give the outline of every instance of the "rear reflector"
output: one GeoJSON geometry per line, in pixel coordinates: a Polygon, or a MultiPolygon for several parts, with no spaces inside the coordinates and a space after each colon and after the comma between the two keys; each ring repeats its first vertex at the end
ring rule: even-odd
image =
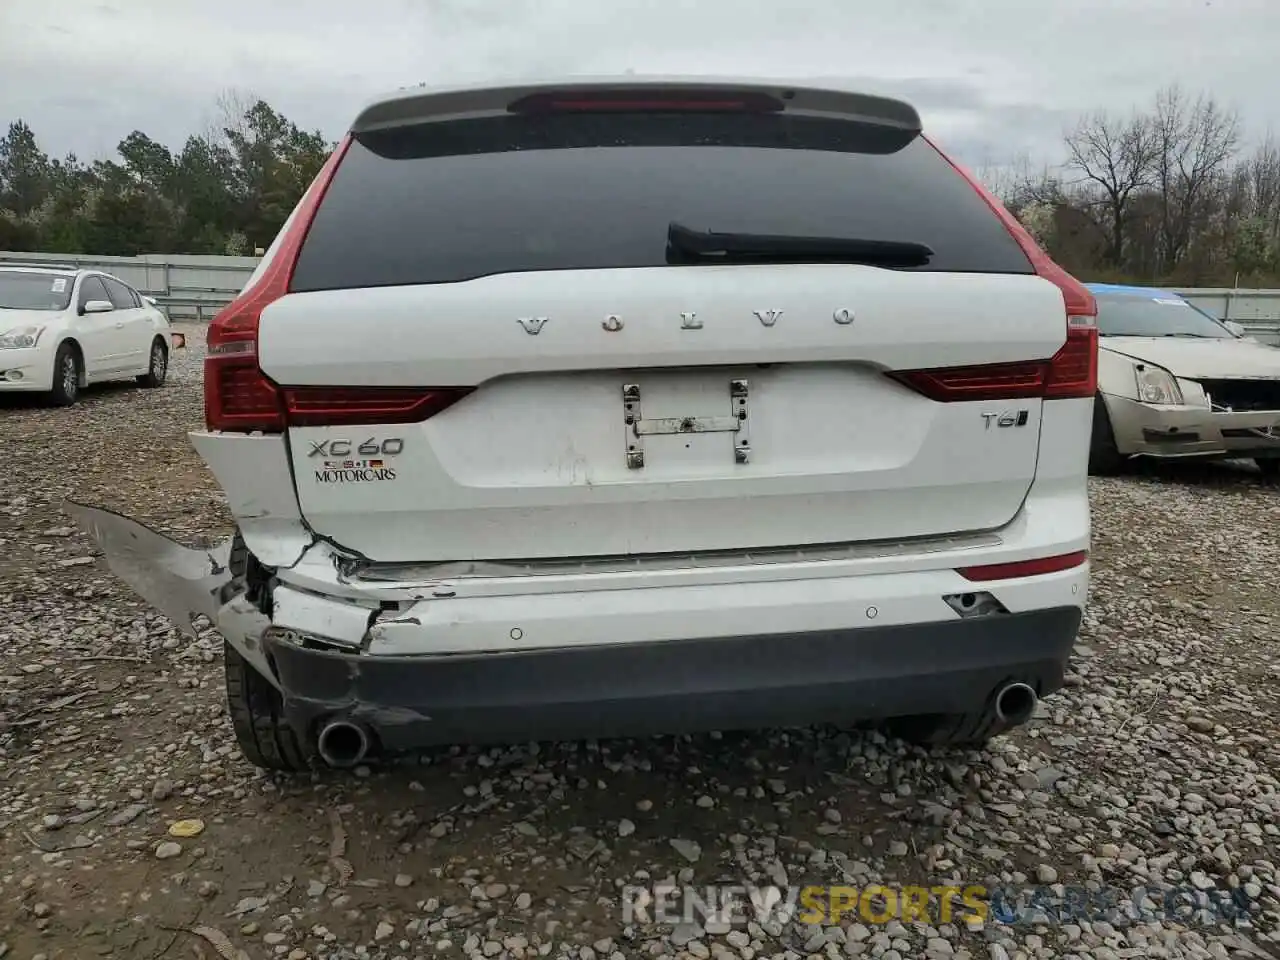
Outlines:
{"type": "Polygon", "coordinates": [[[508,104],[508,112],[525,114],[555,112],[781,112],[785,105],[779,100],[766,94],[749,92],[726,92],[722,95],[710,90],[646,90],[642,88],[634,90],[618,89],[595,91],[532,94],[508,104]]]}
{"type": "Polygon", "coordinates": [[[956,571],[968,581],[979,582],[1023,578],[1063,571],[1083,565],[1088,559],[1088,551],[1077,551],[1070,553],[1023,561],[960,568],[956,571]]]}

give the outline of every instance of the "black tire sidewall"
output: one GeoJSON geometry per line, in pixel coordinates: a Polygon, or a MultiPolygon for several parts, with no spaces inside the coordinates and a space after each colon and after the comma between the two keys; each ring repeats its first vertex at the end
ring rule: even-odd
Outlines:
{"type": "Polygon", "coordinates": [[[1122,467],[1124,460],[1117,447],[1106,404],[1101,395],[1095,395],[1092,418],[1092,426],[1089,453],[1089,472],[1093,474],[1108,474],[1118,472],[1122,467]]]}
{"type": "Polygon", "coordinates": [[[53,381],[51,393],[54,403],[61,406],[69,406],[73,404],[79,399],[81,374],[79,361],[75,350],[64,342],[58,348],[55,355],[53,374],[53,381]],[[65,365],[69,361],[75,365],[76,379],[76,388],[73,394],[68,395],[64,387],[64,373],[65,365]]]}
{"type": "Polygon", "coordinates": [[[242,754],[250,763],[264,769],[282,772],[300,772],[311,768],[310,758],[296,734],[282,714],[283,703],[279,692],[224,639],[225,692],[233,732],[242,754]]]}
{"type": "Polygon", "coordinates": [[[155,338],[152,343],[149,353],[149,361],[148,372],[138,379],[142,384],[149,387],[157,388],[163,385],[167,377],[168,367],[168,349],[160,338],[155,338]],[[157,375],[156,362],[156,354],[157,346],[163,356],[165,361],[163,373],[157,375]]]}

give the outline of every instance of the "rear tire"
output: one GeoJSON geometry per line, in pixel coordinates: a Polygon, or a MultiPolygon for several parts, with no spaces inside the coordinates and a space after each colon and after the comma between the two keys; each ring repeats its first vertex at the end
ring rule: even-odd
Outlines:
{"type": "Polygon", "coordinates": [[[71,343],[64,343],[59,346],[55,356],[53,371],[53,381],[50,399],[54,405],[64,407],[73,405],[79,397],[81,378],[81,365],[79,353],[71,343]]]}
{"type": "Polygon", "coordinates": [[[1094,402],[1091,439],[1089,457],[1089,473],[1096,475],[1112,475],[1121,473],[1127,460],[1118,450],[1112,426],[1105,402],[1101,396],[1096,396],[1094,402]]]}
{"type": "MultiPolygon", "coordinates": [[[[236,651],[234,647],[224,641],[225,683],[229,715],[238,745],[248,761],[264,769],[285,772],[301,772],[310,769],[309,758],[293,729],[283,718],[283,698],[279,690],[236,651]]],[[[238,531],[232,541],[228,566],[232,575],[252,582],[261,571],[238,531]],[[256,576],[249,577],[251,569],[256,576]]]]}
{"type": "Polygon", "coordinates": [[[1255,464],[1264,478],[1269,480],[1273,480],[1280,476],[1280,459],[1261,458],[1254,460],[1255,464]]]}
{"type": "Polygon", "coordinates": [[[242,753],[249,762],[264,769],[285,772],[302,772],[311,768],[307,757],[293,730],[282,717],[283,699],[279,691],[253,667],[228,643],[224,642],[225,680],[229,714],[236,739],[242,753]]]}
{"type": "Polygon", "coordinates": [[[168,352],[163,340],[157,337],[153,341],[151,346],[148,372],[136,378],[139,385],[145,388],[157,388],[163,385],[166,379],[168,363],[168,352]]]}

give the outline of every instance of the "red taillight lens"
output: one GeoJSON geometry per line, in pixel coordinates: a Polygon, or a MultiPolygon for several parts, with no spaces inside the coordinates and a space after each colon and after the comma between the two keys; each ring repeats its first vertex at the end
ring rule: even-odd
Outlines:
{"type": "Polygon", "coordinates": [[[1050,360],[889,372],[890,376],[931,399],[940,402],[988,401],[1029,398],[1056,399],[1091,397],[1095,391],[1097,376],[1097,331],[1093,325],[1070,325],[1064,346],[1050,360]]]}
{"type": "Polygon", "coordinates": [[[1050,362],[1043,395],[1046,399],[1092,398],[1097,389],[1098,333],[1094,318],[1069,316],[1066,342],[1050,362]]]}
{"type": "Polygon", "coordinates": [[[351,140],[345,137],[319,172],[269,251],[260,276],[212,320],[207,335],[207,354],[205,364],[205,420],[209,430],[281,432],[284,428],[283,410],[276,385],[258,368],[257,343],[260,316],[267,306],[287,293],[294,265],[316,210],[351,140]]]}
{"type": "Polygon", "coordinates": [[[957,572],[968,581],[978,582],[1022,578],[1058,572],[1080,566],[1088,560],[1088,551],[1076,551],[1076,552],[1022,561],[958,568],[957,572]]]}
{"type": "Polygon", "coordinates": [[[257,362],[256,339],[224,339],[225,330],[210,326],[204,374],[205,418],[209,430],[280,432],[285,428],[279,395],[275,386],[260,370],[257,362]]]}
{"type": "Polygon", "coordinates": [[[433,389],[386,387],[291,387],[283,389],[285,413],[289,426],[297,426],[410,423],[421,421],[447,408],[471,392],[467,388],[449,389],[433,389]]]}
{"type": "Polygon", "coordinates": [[[287,293],[294,265],[314,214],[350,141],[345,139],[325,164],[277,240],[259,279],[214,318],[208,331],[205,370],[205,416],[208,430],[280,432],[290,426],[338,425],[417,422],[443,410],[470,392],[466,389],[437,389],[386,387],[280,387],[259,368],[257,352],[260,317],[267,306],[287,293]]]}
{"type": "Polygon", "coordinates": [[[1047,364],[1042,362],[982,365],[890,372],[890,376],[931,399],[940,402],[978,401],[1038,397],[1042,394],[1047,364]]]}

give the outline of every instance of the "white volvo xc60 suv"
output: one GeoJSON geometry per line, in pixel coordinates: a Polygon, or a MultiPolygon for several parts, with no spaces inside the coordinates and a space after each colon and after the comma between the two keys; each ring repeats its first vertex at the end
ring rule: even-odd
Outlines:
{"type": "Polygon", "coordinates": [[[910,104],[856,93],[762,81],[624,78],[500,87],[402,91],[362,111],[237,298],[210,326],[205,374],[206,428],[191,439],[225,490],[239,532],[218,551],[191,551],[106,510],[74,506],[123,578],[179,624],[207,615],[226,637],[227,688],[236,735],[247,757],[268,768],[298,769],[318,760],[340,766],[433,743],[880,720],[919,742],[979,742],[1030,717],[1037,698],[1058,690],[1087,597],[1090,523],[1086,476],[1097,362],[1094,297],[1046,256],[998,203],[926,138],[910,104]]]}

